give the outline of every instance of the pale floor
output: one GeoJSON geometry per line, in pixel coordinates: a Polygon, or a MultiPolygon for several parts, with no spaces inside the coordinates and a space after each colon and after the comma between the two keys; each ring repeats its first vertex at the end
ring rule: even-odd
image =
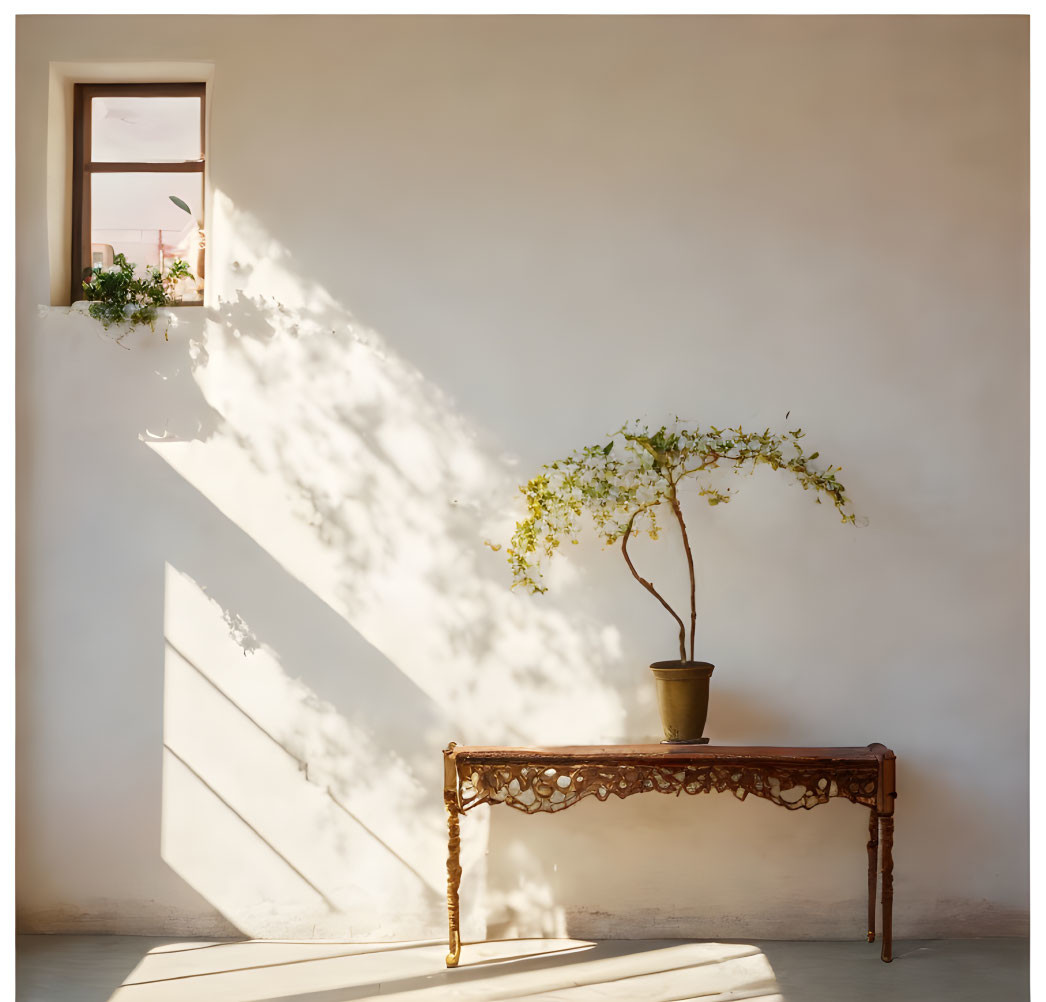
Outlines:
{"type": "Polygon", "coordinates": [[[516,940],[465,946],[460,968],[449,972],[444,965],[445,943],[377,944],[180,940],[117,936],[19,936],[17,947],[17,1002],[333,1002],[377,998],[407,1002],[526,1000],[649,1002],[740,1002],[873,1002],[1021,1002],[1028,999],[1028,941],[1013,939],[898,942],[892,965],[880,963],[877,944],[846,942],[753,942],[516,940]]]}

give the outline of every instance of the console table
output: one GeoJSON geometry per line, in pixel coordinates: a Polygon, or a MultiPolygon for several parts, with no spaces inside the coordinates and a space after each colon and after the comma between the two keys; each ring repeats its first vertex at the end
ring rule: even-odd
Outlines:
{"type": "Polygon", "coordinates": [[[452,742],[444,752],[444,798],[448,816],[448,885],[449,951],[446,966],[457,967],[462,947],[459,928],[460,842],[459,816],[482,804],[504,804],[526,813],[559,812],[591,796],[600,801],[642,793],[691,794],[729,791],[743,801],[750,793],[791,810],[808,809],[838,797],[869,808],[868,875],[868,943],[875,940],[875,904],[880,843],[881,847],[882,961],[892,961],[893,835],[895,793],[895,754],[885,746],[810,748],[669,744],[527,748],[459,746],[452,742]]]}

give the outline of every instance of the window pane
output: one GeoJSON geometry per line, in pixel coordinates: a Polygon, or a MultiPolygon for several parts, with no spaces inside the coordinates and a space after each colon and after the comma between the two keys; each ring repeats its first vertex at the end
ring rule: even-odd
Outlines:
{"type": "MultiPolygon", "coordinates": [[[[194,288],[202,289],[202,262],[201,243],[203,173],[96,173],[91,176],[91,265],[111,266],[115,254],[123,253],[128,261],[135,264],[137,273],[144,274],[146,266],[160,266],[166,269],[175,258],[186,260],[198,280],[194,288]],[[190,206],[191,214],[186,213],[170,200],[173,194],[190,206]]],[[[192,290],[187,287],[182,292],[190,299],[192,290]]]]}
{"type": "Polygon", "coordinates": [[[91,121],[91,159],[96,162],[117,161],[160,162],[198,159],[202,156],[200,132],[201,99],[193,97],[131,97],[112,96],[92,98],[91,121]]]}

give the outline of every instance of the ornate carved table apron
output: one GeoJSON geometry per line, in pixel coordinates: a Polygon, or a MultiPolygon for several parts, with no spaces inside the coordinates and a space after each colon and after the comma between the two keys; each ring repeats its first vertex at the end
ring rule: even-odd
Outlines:
{"type": "Polygon", "coordinates": [[[457,966],[461,950],[459,926],[460,843],[459,816],[482,804],[502,803],[526,813],[559,812],[589,796],[605,802],[611,795],[621,798],[640,793],[692,794],[729,791],[742,800],[752,793],[790,810],[809,809],[839,797],[869,808],[868,875],[868,942],[874,941],[878,854],[881,843],[882,961],[892,961],[893,826],[895,794],[895,754],[881,743],[862,747],[794,748],[745,746],[671,745],[574,746],[537,748],[473,747],[451,745],[444,752],[445,778],[444,796],[449,825],[448,878],[449,949],[447,967],[457,966]]]}

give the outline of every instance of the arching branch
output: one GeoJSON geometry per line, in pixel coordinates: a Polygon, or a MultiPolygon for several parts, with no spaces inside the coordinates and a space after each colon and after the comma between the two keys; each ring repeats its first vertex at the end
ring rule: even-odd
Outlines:
{"type": "Polygon", "coordinates": [[[633,513],[628,522],[624,533],[622,537],[621,550],[628,568],[637,581],[656,598],[669,613],[677,623],[679,627],[680,662],[686,662],[686,649],[685,645],[686,633],[684,623],[668,603],[657,591],[651,583],[638,574],[627,552],[627,542],[630,536],[635,518],[639,514],[638,510],[633,513]]]}

